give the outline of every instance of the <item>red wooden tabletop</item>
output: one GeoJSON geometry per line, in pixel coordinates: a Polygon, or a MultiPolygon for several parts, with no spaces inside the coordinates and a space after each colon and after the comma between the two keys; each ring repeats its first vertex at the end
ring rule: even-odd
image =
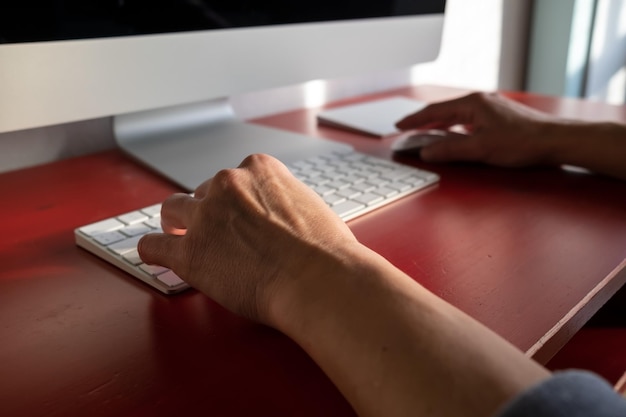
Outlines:
{"type": "MultiPolygon", "coordinates": [[[[1,269],[0,274],[0,364],[0,416],[141,416],[201,415],[248,416],[349,416],[355,413],[321,371],[293,342],[274,330],[239,319],[193,290],[174,296],[164,296],[74,245],[73,228],[158,202],[179,188],[115,150],[0,174],[1,212],[4,232],[0,238],[1,269]]],[[[358,238],[438,295],[477,318],[541,362],[547,361],[569,338],[626,280],[623,261],[626,256],[626,184],[609,178],[546,168],[508,170],[473,164],[430,165],[405,156],[397,160],[439,173],[442,181],[436,186],[348,223],[358,238]]],[[[389,139],[376,139],[317,125],[314,108],[260,119],[258,123],[350,143],[363,152],[390,158],[389,139]]],[[[513,98],[545,111],[572,118],[626,121],[626,108],[596,103],[510,93],[513,98]]],[[[368,96],[368,100],[397,94],[432,101],[457,96],[464,91],[438,87],[415,87],[368,96]]]]}

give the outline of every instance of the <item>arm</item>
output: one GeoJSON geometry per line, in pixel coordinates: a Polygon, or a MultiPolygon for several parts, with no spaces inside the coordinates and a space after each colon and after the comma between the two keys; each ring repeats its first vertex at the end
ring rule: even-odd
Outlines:
{"type": "Polygon", "coordinates": [[[441,416],[487,416],[519,392],[547,377],[549,373],[501,338],[462,312],[433,295],[384,259],[359,243],[344,223],[307,187],[295,179],[282,164],[270,157],[259,155],[247,158],[239,169],[223,171],[197,189],[194,197],[178,195],[166,200],[162,210],[164,234],[149,235],[140,240],[139,251],[144,261],[169,267],[196,288],[234,312],[278,329],[300,344],[327,374],[361,416],[379,416],[430,415],[434,409],[441,416]]]}
{"type": "Polygon", "coordinates": [[[567,164],[580,166],[596,172],[626,180],[626,126],[614,123],[572,121],[558,118],[537,111],[495,94],[474,93],[458,99],[429,105],[421,111],[409,116],[398,122],[398,128],[405,130],[430,128],[443,130],[462,125],[468,133],[466,139],[443,141],[424,148],[420,154],[424,160],[438,162],[459,160],[478,161],[500,166],[515,167],[534,165],[558,165],[567,164]]]}
{"type": "Polygon", "coordinates": [[[326,259],[321,261],[322,268],[285,292],[283,302],[274,304],[271,322],[301,345],[321,367],[351,403],[360,416],[387,416],[432,415],[435,409],[440,416],[490,416],[500,406],[525,388],[546,377],[548,373],[509,344],[469,317],[436,297],[376,254],[363,247],[358,247],[349,253],[347,258],[341,261],[326,259]]]}
{"type": "Polygon", "coordinates": [[[607,122],[590,123],[559,121],[555,121],[547,126],[545,132],[546,137],[552,137],[552,148],[547,153],[549,162],[554,165],[568,164],[583,167],[595,172],[626,180],[626,126],[620,124],[607,122]]]}

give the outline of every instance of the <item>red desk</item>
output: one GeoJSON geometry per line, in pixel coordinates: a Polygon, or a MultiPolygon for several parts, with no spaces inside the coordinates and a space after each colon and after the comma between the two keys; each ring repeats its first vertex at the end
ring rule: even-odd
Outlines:
{"type": "MultiPolygon", "coordinates": [[[[2,265],[0,272],[0,416],[173,416],[253,416],[353,416],[351,408],[313,362],[292,341],[272,330],[235,317],[195,291],[165,297],[74,245],[73,228],[160,201],[178,188],[115,150],[0,175],[1,213],[4,232],[0,238],[2,265]]],[[[607,178],[549,169],[506,170],[471,164],[429,165],[409,158],[400,160],[440,173],[442,180],[438,186],[348,223],[358,238],[441,297],[463,309],[542,362],[547,361],[626,280],[626,184],[607,178]]],[[[379,140],[316,125],[314,111],[303,110],[257,120],[263,124],[347,142],[366,153],[389,157],[389,140],[379,140]]],[[[517,94],[513,97],[542,110],[570,117],[626,121],[626,109],[601,104],[517,94]]],[[[367,99],[399,94],[435,101],[464,93],[433,86],[398,90],[367,99]]]]}

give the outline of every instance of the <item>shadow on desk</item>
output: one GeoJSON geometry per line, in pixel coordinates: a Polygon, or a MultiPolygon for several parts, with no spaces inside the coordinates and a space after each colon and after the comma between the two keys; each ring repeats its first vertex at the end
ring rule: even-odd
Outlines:
{"type": "Polygon", "coordinates": [[[143,412],[148,415],[221,415],[314,416],[325,415],[330,409],[334,415],[349,416],[355,415],[350,406],[326,376],[301,348],[281,333],[270,328],[235,316],[198,292],[192,290],[175,297],[155,296],[151,305],[151,344],[155,348],[148,366],[157,381],[170,381],[155,387],[150,400],[145,402],[143,412]]]}

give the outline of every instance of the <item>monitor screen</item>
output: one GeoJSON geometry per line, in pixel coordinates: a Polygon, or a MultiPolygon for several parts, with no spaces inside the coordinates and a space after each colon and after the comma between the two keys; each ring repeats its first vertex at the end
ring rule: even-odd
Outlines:
{"type": "Polygon", "coordinates": [[[438,0],[406,1],[370,0],[366,1],[354,0],[280,1],[228,0],[104,0],[87,2],[78,0],[52,1],[41,0],[25,2],[13,1],[4,1],[0,6],[0,42],[8,43],[79,39],[151,34],[271,25],[333,21],[443,13],[446,3],[438,0]]]}

